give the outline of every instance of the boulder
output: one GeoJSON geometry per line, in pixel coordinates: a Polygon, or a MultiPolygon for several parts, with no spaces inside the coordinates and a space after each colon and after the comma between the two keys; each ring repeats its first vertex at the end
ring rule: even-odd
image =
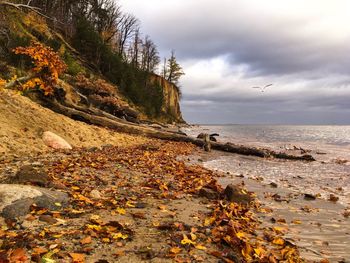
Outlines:
{"type": "Polygon", "coordinates": [[[65,140],[56,134],[52,132],[48,131],[45,131],[43,134],[43,140],[46,145],[55,149],[72,149],[71,145],[65,140]]]}
{"type": "Polygon", "coordinates": [[[241,204],[249,204],[253,199],[250,195],[242,191],[242,189],[236,185],[230,184],[225,188],[224,193],[225,198],[229,201],[241,204]]]}
{"type": "Polygon", "coordinates": [[[46,186],[50,183],[51,179],[48,175],[44,168],[31,165],[23,165],[19,170],[16,174],[17,175],[7,178],[6,182],[10,184],[34,184],[40,186],[46,186]]]}
{"type": "Polygon", "coordinates": [[[39,207],[46,208],[50,210],[58,210],[64,207],[68,204],[69,199],[67,194],[59,191],[55,191],[33,186],[26,185],[10,184],[0,184],[0,215],[6,218],[10,218],[10,219],[25,215],[29,213],[31,205],[35,204],[39,207]]]}

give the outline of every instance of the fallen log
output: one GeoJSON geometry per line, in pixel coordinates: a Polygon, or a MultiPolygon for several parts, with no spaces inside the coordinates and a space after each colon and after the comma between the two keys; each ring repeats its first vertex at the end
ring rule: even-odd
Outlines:
{"type": "MultiPolygon", "coordinates": [[[[158,139],[192,143],[203,148],[205,145],[205,141],[203,140],[179,134],[142,126],[132,123],[128,123],[124,120],[119,119],[116,117],[107,118],[106,115],[102,116],[101,115],[97,116],[80,110],[64,106],[55,101],[50,101],[50,109],[74,119],[78,119],[83,122],[112,129],[119,132],[134,134],[158,139]]],[[[268,149],[252,147],[247,147],[242,145],[238,145],[230,143],[225,144],[216,142],[211,142],[211,148],[217,150],[238,154],[255,156],[265,158],[273,157],[273,158],[294,160],[311,161],[316,161],[312,156],[307,154],[303,155],[291,155],[286,153],[273,151],[268,149]]]]}

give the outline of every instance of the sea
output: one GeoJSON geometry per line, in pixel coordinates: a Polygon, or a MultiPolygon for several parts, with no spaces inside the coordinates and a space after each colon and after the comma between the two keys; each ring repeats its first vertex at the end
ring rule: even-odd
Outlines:
{"type": "Polygon", "coordinates": [[[244,183],[248,190],[255,192],[264,204],[274,209],[273,215],[263,215],[261,219],[268,226],[272,217],[277,218],[286,218],[290,232],[289,236],[301,249],[302,255],[310,262],[318,262],[322,259],[327,259],[331,262],[350,262],[350,218],[345,216],[346,211],[350,211],[350,126],[339,126],[333,125],[323,126],[275,125],[195,125],[181,130],[191,136],[196,136],[200,133],[219,134],[216,138],[221,143],[229,142],[242,145],[267,148],[294,154],[305,152],[312,155],[316,160],[312,162],[280,160],[238,155],[239,154],[216,153],[202,163],[204,167],[231,175],[218,178],[219,182],[224,186],[231,183],[244,183]],[[318,197],[313,201],[304,199],[305,193],[318,197]],[[283,201],[276,202],[272,197],[276,194],[280,195],[283,201]],[[302,220],[302,225],[292,225],[293,220],[302,220]],[[335,202],[330,201],[330,195],[340,199],[335,202]],[[272,188],[271,183],[275,184],[278,188],[272,188]]]}

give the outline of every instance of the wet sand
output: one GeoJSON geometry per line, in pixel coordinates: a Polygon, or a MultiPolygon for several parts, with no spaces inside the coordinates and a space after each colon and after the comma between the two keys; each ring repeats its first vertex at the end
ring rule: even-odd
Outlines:
{"type": "Polygon", "coordinates": [[[322,164],[316,162],[312,163],[268,160],[255,157],[243,156],[213,151],[209,153],[200,152],[190,158],[190,162],[201,162],[205,167],[223,172],[223,177],[217,179],[224,186],[231,184],[244,184],[248,190],[256,193],[257,197],[264,207],[271,208],[271,212],[258,215],[263,227],[280,226],[288,228],[288,232],[285,236],[293,243],[299,247],[301,254],[308,262],[319,261],[326,258],[331,262],[350,262],[350,218],[346,218],[343,214],[348,208],[348,192],[338,190],[337,195],[343,198],[341,203],[326,200],[328,194],[334,191],[333,187],[325,188],[321,197],[311,200],[304,199],[304,193],[314,193],[314,189],[306,175],[313,170],[317,177],[317,167],[322,164]],[[268,175],[284,173],[284,176],[274,177],[268,175]],[[272,187],[270,183],[273,177],[277,187],[272,187]],[[304,170],[304,176],[297,175],[304,170]],[[220,163],[220,158],[225,160],[220,163]]]}

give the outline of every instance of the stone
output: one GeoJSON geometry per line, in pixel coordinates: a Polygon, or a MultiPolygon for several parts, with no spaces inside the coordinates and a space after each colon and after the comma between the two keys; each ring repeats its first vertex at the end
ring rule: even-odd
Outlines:
{"type": "Polygon", "coordinates": [[[316,196],[312,194],[306,193],[304,195],[304,199],[307,200],[316,200],[316,196]]]}
{"type": "Polygon", "coordinates": [[[272,188],[277,188],[278,187],[277,183],[273,182],[271,182],[270,185],[272,188]]]}
{"type": "Polygon", "coordinates": [[[241,204],[249,204],[253,199],[250,195],[243,192],[238,186],[232,184],[228,184],[224,191],[224,195],[227,200],[233,202],[241,204]]]}
{"type": "Polygon", "coordinates": [[[65,140],[61,137],[54,133],[49,131],[45,131],[42,138],[45,144],[46,145],[55,149],[72,149],[72,146],[65,140]]]}
{"type": "Polygon", "coordinates": [[[49,224],[54,224],[58,222],[57,220],[50,215],[40,215],[39,218],[40,221],[45,222],[49,224]]]}
{"type": "Polygon", "coordinates": [[[68,204],[69,199],[67,194],[62,192],[50,190],[43,188],[32,186],[27,185],[11,184],[0,184],[0,215],[6,218],[11,219],[28,214],[30,210],[31,205],[35,204],[39,207],[44,208],[51,210],[58,210],[64,207],[68,204]]]}
{"type": "Polygon", "coordinates": [[[204,197],[210,200],[214,200],[219,198],[219,193],[209,188],[202,187],[204,188],[201,188],[199,192],[199,196],[204,197]]]}
{"type": "Polygon", "coordinates": [[[94,198],[95,199],[100,199],[101,197],[101,193],[97,190],[95,189],[90,192],[90,197],[94,198]]]}
{"type": "Polygon", "coordinates": [[[15,176],[7,178],[6,183],[15,184],[34,184],[40,186],[44,186],[48,185],[51,180],[44,168],[38,167],[36,167],[32,165],[23,165],[16,174],[15,176]]]}
{"type": "Polygon", "coordinates": [[[336,202],[339,200],[339,197],[335,196],[334,194],[330,194],[329,199],[329,201],[336,202]]]}

